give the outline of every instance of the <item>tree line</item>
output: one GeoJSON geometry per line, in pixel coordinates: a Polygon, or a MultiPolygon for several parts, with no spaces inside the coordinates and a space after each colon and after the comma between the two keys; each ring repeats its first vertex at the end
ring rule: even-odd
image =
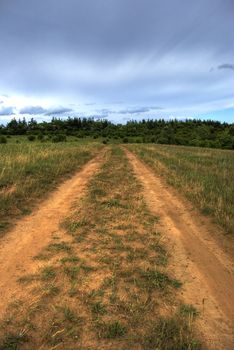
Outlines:
{"type": "Polygon", "coordinates": [[[43,142],[49,140],[56,142],[65,141],[67,136],[74,136],[78,138],[91,137],[95,139],[102,138],[103,142],[109,142],[114,139],[120,142],[154,143],[163,144],[181,145],[205,147],[229,149],[234,149],[234,123],[230,124],[209,120],[189,119],[184,121],[159,119],[159,120],[150,119],[138,121],[133,120],[123,124],[115,124],[105,119],[99,120],[95,120],[91,118],[70,118],[62,119],[53,118],[49,121],[38,122],[34,119],[27,121],[24,119],[20,120],[13,119],[5,125],[0,125],[0,131],[1,139],[6,138],[12,135],[27,135],[30,141],[37,139],[43,142]]]}

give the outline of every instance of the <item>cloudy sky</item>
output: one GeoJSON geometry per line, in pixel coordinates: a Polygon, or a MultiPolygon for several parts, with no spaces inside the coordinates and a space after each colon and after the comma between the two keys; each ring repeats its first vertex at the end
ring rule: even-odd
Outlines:
{"type": "Polygon", "coordinates": [[[117,122],[124,122],[130,119],[139,119],[151,117],[177,118],[196,117],[210,118],[234,123],[234,0],[39,0],[0,0],[0,123],[6,122],[14,116],[46,120],[54,116],[63,118],[69,115],[101,117],[117,122]]]}

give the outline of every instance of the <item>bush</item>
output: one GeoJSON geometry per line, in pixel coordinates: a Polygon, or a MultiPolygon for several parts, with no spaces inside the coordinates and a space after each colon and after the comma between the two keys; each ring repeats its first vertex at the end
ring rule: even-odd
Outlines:
{"type": "Polygon", "coordinates": [[[41,132],[39,135],[38,133],[37,139],[41,141],[44,139],[44,136],[41,132]]]}
{"type": "Polygon", "coordinates": [[[103,144],[107,144],[107,140],[103,140],[103,144]]]}
{"type": "Polygon", "coordinates": [[[34,135],[30,135],[27,137],[29,141],[35,141],[35,137],[36,138],[34,135]]]}
{"type": "Polygon", "coordinates": [[[123,139],[123,143],[128,143],[129,142],[127,137],[124,137],[123,139]]]}
{"type": "Polygon", "coordinates": [[[56,134],[58,135],[54,135],[52,138],[52,142],[56,143],[59,142],[65,142],[66,140],[66,135],[62,134],[56,134]]]}
{"type": "Polygon", "coordinates": [[[0,136],[0,144],[6,144],[7,142],[7,138],[4,136],[0,136]]]}

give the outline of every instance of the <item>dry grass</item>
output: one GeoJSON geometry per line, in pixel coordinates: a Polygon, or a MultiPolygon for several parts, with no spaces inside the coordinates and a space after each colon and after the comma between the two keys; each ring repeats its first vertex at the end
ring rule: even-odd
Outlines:
{"type": "Polygon", "coordinates": [[[227,233],[234,233],[234,153],[233,151],[176,146],[156,145],[132,145],[127,147],[136,154],[145,162],[157,173],[164,176],[168,183],[176,187],[192,201],[204,214],[209,215],[220,225],[224,228],[227,233]]]}
{"type": "Polygon", "coordinates": [[[23,214],[28,214],[37,201],[44,196],[58,184],[64,176],[70,176],[76,170],[77,170],[95,155],[100,148],[97,144],[81,145],[72,143],[54,144],[45,144],[37,143],[33,144],[27,143],[22,144],[12,144],[0,145],[0,233],[4,231],[11,226],[13,220],[23,214]]]}
{"type": "Polygon", "coordinates": [[[198,349],[199,345],[193,338],[193,321],[196,311],[190,306],[182,306],[176,296],[181,284],[168,274],[167,267],[168,254],[163,246],[163,239],[158,231],[158,218],[149,213],[142,197],[141,188],[128,162],[121,149],[114,147],[106,156],[106,160],[99,173],[91,180],[86,197],[74,206],[71,215],[63,222],[60,233],[36,259],[41,261],[42,266],[34,276],[26,277],[29,296],[24,302],[15,304],[9,309],[1,328],[2,343],[0,349],[80,349],[84,350],[93,349],[171,349],[175,350],[188,349],[198,349]],[[12,343],[16,347],[10,347],[12,343]]]}

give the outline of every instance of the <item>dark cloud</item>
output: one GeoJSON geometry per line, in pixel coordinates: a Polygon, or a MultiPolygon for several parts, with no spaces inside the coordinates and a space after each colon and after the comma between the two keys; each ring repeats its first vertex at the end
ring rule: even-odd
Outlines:
{"type": "Polygon", "coordinates": [[[88,118],[90,118],[96,120],[100,120],[109,119],[108,116],[104,116],[104,115],[101,116],[97,114],[98,115],[94,114],[89,114],[85,116],[88,118]]]}
{"type": "Polygon", "coordinates": [[[58,108],[53,108],[46,111],[45,114],[48,116],[59,115],[64,114],[68,112],[72,112],[73,110],[74,109],[63,107],[56,107],[58,108]]]}
{"type": "Polygon", "coordinates": [[[126,109],[118,111],[117,113],[124,114],[139,114],[149,112],[152,110],[160,110],[164,109],[161,107],[157,107],[158,106],[154,107],[142,107],[130,109],[126,109]]]}
{"type": "Polygon", "coordinates": [[[141,108],[132,109],[120,110],[119,113],[122,114],[135,114],[144,113],[149,111],[151,110],[147,107],[139,107],[141,108]]]}
{"type": "Polygon", "coordinates": [[[110,114],[131,114],[139,114],[152,111],[153,110],[161,110],[164,108],[157,106],[153,106],[149,107],[139,106],[141,107],[131,108],[122,109],[120,110],[108,108],[98,109],[95,111],[101,114],[99,115],[107,116],[110,114]]]}
{"type": "Polygon", "coordinates": [[[23,108],[22,108],[19,113],[22,114],[37,115],[44,114],[48,111],[40,106],[27,106],[23,108]]]}
{"type": "Polygon", "coordinates": [[[179,113],[193,110],[195,114],[205,111],[208,105],[210,110],[226,108],[233,102],[234,80],[227,74],[218,74],[217,69],[233,69],[233,64],[219,62],[233,62],[234,53],[233,34],[234,30],[233,17],[234,5],[233,0],[198,0],[194,1],[180,0],[97,0],[40,0],[0,0],[0,41],[1,45],[0,66],[0,91],[11,96],[27,96],[34,99],[26,103],[32,106],[28,114],[36,115],[36,107],[42,116],[44,112],[39,108],[42,99],[48,99],[52,106],[61,105],[66,107],[45,111],[45,115],[61,115],[73,111],[65,106],[79,103],[79,108],[84,107],[83,113],[96,114],[94,109],[110,109],[99,113],[105,116],[111,112],[118,114],[118,109],[122,110],[123,114],[151,113],[155,115],[160,112],[160,108],[148,107],[157,104],[164,106],[164,113],[179,113]],[[210,75],[209,71],[210,67],[216,67],[210,75]],[[121,101],[121,108],[117,103],[112,101],[121,101]]]}
{"type": "Polygon", "coordinates": [[[16,114],[14,112],[14,108],[12,107],[3,107],[1,108],[0,109],[0,116],[8,116],[16,114]]]}
{"type": "Polygon", "coordinates": [[[222,64],[217,67],[219,69],[229,69],[234,70],[234,64],[224,63],[226,64],[222,64]]]}

